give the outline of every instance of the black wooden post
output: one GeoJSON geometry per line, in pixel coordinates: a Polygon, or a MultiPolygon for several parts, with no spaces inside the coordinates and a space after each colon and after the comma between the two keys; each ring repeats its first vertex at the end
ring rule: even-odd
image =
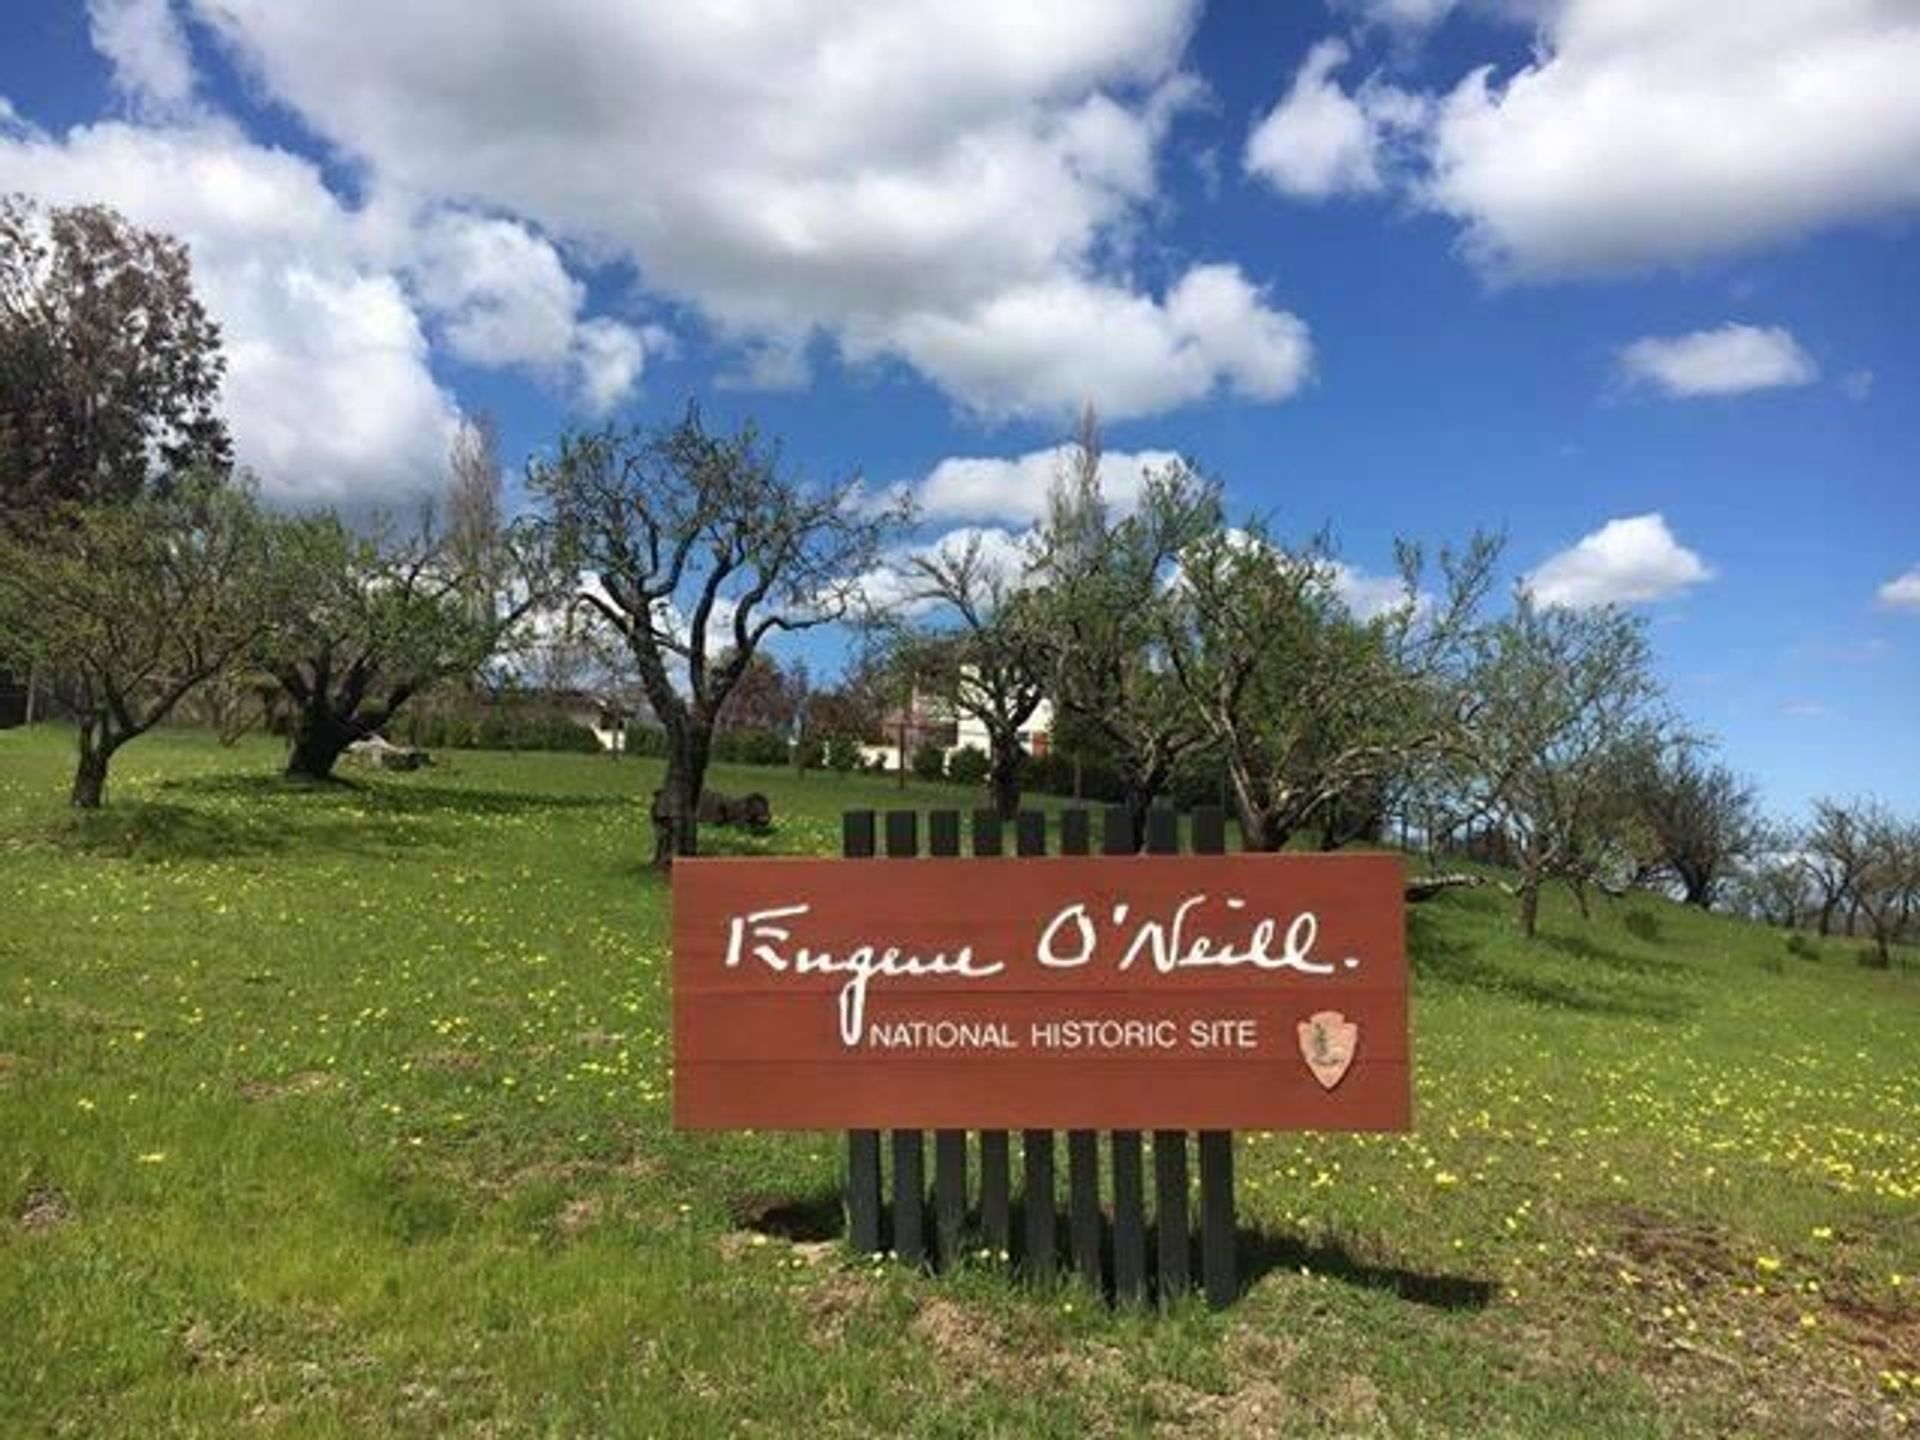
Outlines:
{"type": "MultiPolygon", "coordinates": [[[[846,1203],[849,1241],[855,1252],[876,1253],[882,1249],[881,1214],[881,1173],[879,1132],[872,1130],[855,1130],[847,1133],[848,1165],[846,1203]]],[[[872,811],[850,811],[843,815],[843,855],[848,858],[872,858],[875,853],[875,817],[872,811]]]]}
{"type": "MultiPolygon", "coordinates": [[[[896,1130],[891,1134],[893,1249],[901,1261],[918,1267],[926,1262],[924,1143],[922,1132],[915,1130],[896,1130]]],[[[912,810],[889,810],[885,818],[885,852],[888,859],[912,859],[918,856],[918,813],[912,810]]]]}
{"type": "MultiPolygon", "coordinates": [[[[980,1205],[979,1220],[982,1243],[995,1256],[1009,1254],[1011,1247],[1011,1175],[1009,1137],[1005,1130],[982,1131],[980,1138],[980,1205]]],[[[991,809],[977,809],[972,816],[973,852],[976,857],[999,857],[1002,853],[1002,825],[999,816],[991,809]]]]}
{"type": "MultiPolygon", "coordinates": [[[[1115,1131],[1109,1136],[1113,1197],[1113,1273],[1116,1300],[1139,1303],[1146,1295],[1146,1250],[1142,1137],[1138,1131],[1115,1131]]],[[[1103,813],[1102,850],[1107,856],[1126,856],[1135,853],[1130,817],[1124,807],[1112,807],[1103,813]]]]}
{"type": "MultiPolygon", "coordinates": [[[[1238,1295],[1233,1155],[1233,1140],[1230,1131],[1202,1131],[1197,1139],[1201,1198],[1201,1270],[1207,1304],[1217,1309],[1230,1305],[1238,1295]]],[[[1190,848],[1194,854],[1219,854],[1225,851],[1225,815],[1219,807],[1196,807],[1190,818],[1190,848]]]]}
{"type": "MultiPolygon", "coordinates": [[[[1045,1130],[1024,1130],[1022,1136],[1024,1182],[1023,1209],[1026,1267],[1035,1277],[1050,1278],[1053,1273],[1056,1241],[1053,1132],[1045,1130]]],[[[1022,858],[1046,855],[1045,813],[1026,809],[1016,816],[1016,853],[1022,858]]]]}
{"type": "MultiPolygon", "coordinates": [[[[1157,1240],[1157,1290],[1163,1304],[1184,1294],[1189,1287],[1190,1259],[1187,1146],[1184,1131],[1155,1131],[1153,1138],[1155,1178],[1155,1224],[1157,1240]]],[[[1176,811],[1158,806],[1148,813],[1147,852],[1154,855],[1173,855],[1179,852],[1179,820],[1176,811]]]]}
{"type": "MultiPolygon", "coordinates": [[[[1103,1284],[1099,1182],[1099,1152],[1097,1131],[1077,1130],[1068,1133],[1069,1197],[1069,1243],[1077,1274],[1097,1291],[1103,1284]]],[[[1090,853],[1090,827],[1088,811],[1073,808],[1060,814],[1060,854],[1082,856],[1090,853]]]]}
{"type": "MultiPolygon", "coordinates": [[[[934,1194],[936,1257],[941,1268],[952,1267],[961,1258],[964,1242],[967,1191],[965,1131],[948,1129],[935,1133],[934,1194]]],[[[929,853],[936,858],[957,857],[961,853],[959,811],[941,809],[928,814],[929,853]]]]}

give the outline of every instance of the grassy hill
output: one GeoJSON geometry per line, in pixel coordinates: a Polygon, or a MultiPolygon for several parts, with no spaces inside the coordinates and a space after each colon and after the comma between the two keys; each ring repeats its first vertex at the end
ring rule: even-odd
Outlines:
{"type": "MultiPolygon", "coordinates": [[[[1239,1158],[1241,1215],[1260,1232],[1250,1293],[1228,1313],[1115,1314],[1068,1282],[1045,1294],[1015,1288],[990,1266],[931,1281],[752,1228],[771,1209],[830,1214],[841,1162],[834,1136],[678,1136],[668,1127],[665,890],[641,865],[648,764],[575,756],[454,754],[432,770],[320,793],[284,789],[268,741],[224,752],[195,734],[158,735],[123,752],[108,812],[76,821],[64,812],[65,737],[0,732],[0,1435],[1260,1435],[1809,1435],[1904,1433],[1920,1418],[1920,970],[1861,968],[1855,941],[1792,954],[1781,934],[1644,898],[1602,903],[1590,925],[1554,896],[1537,943],[1522,942],[1499,894],[1457,891],[1413,911],[1417,1130],[1402,1137],[1245,1136],[1239,1158]]],[[[890,782],[722,772],[717,785],[773,792],[780,851],[832,851],[841,808],[904,803],[890,782]]],[[[911,786],[904,804],[970,804],[946,787],[911,786]]]]}

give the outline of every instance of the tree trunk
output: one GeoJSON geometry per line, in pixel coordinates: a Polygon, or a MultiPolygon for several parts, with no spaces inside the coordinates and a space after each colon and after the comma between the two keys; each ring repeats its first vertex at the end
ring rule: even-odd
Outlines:
{"type": "Polygon", "coordinates": [[[348,745],[360,738],[358,727],[343,723],[336,718],[322,697],[302,707],[296,718],[291,747],[284,773],[287,778],[320,782],[332,780],[335,763],[348,745]]]}
{"type": "Polygon", "coordinates": [[[1133,848],[1137,853],[1145,847],[1147,829],[1147,817],[1155,797],[1155,790],[1136,780],[1129,780],[1125,786],[1122,802],[1127,815],[1133,848]]]}
{"type": "Polygon", "coordinates": [[[652,864],[660,870],[668,870],[676,857],[697,855],[698,806],[710,749],[705,736],[668,736],[668,759],[659,799],[653,813],[655,843],[652,864]]]}
{"type": "Polygon", "coordinates": [[[1236,807],[1243,849],[1250,852],[1272,853],[1280,851],[1288,837],[1274,812],[1257,808],[1241,801],[1236,807]]]}
{"type": "Polygon", "coordinates": [[[1016,738],[994,736],[991,741],[992,747],[989,777],[990,798],[994,812],[1002,821],[1014,819],[1018,811],[1021,794],[1019,772],[1023,756],[1016,738]]]}
{"type": "Polygon", "coordinates": [[[100,808],[104,800],[110,759],[112,748],[100,727],[84,723],[79,732],[79,754],[69,800],[73,807],[90,810],[100,808]]]}

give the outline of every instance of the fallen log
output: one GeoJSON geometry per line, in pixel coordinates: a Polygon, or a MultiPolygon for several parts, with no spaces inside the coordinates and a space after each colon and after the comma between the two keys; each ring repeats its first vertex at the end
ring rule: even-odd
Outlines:
{"type": "Polygon", "coordinates": [[[1482,876],[1457,872],[1418,877],[1407,881],[1404,887],[1404,898],[1407,903],[1420,903],[1445,890],[1455,888],[1477,888],[1487,883],[1482,876]]]}

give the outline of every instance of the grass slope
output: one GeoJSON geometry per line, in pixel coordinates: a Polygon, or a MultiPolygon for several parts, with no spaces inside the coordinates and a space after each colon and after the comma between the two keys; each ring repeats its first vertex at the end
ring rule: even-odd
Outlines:
{"type": "MultiPolygon", "coordinates": [[[[1020,1292],[988,1266],[932,1282],[741,1227],[773,1203],[831,1213],[840,1159],[834,1136],[679,1137],[668,1128],[665,893],[640,864],[649,766],[578,756],[460,754],[428,772],[307,793],[280,785],[266,741],[224,752],[194,734],[156,735],[122,754],[108,813],[76,822],[63,811],[64,737],[0,733],[0,1435],[1030,1435],[1133,1434],[1814,1435],[1903,1432],[1920,1403],[1920,977],[1860,968],[1857,943],[1827,942],[1813,961],[1787,954],[1781,935],[1647,899],[1604,905],[1586,925],[1555,897],[1538,943],[1522,943],[1495,892],[1453,893],[1413,912],[1418,1130],[1408,1137],[1245,1136],[1238,1163],[1256,1281],[1231,1313],[1114,1314],[1077,1291],[1020,1292]]],[[[720,773],[720,786],[773,792],[779,850],[831,852],[842,807],[901,803],[890,783],[763,772],[720,773]]],[[[968,803],[958,791],[919,786],[907,804],[968,803]]]]}

